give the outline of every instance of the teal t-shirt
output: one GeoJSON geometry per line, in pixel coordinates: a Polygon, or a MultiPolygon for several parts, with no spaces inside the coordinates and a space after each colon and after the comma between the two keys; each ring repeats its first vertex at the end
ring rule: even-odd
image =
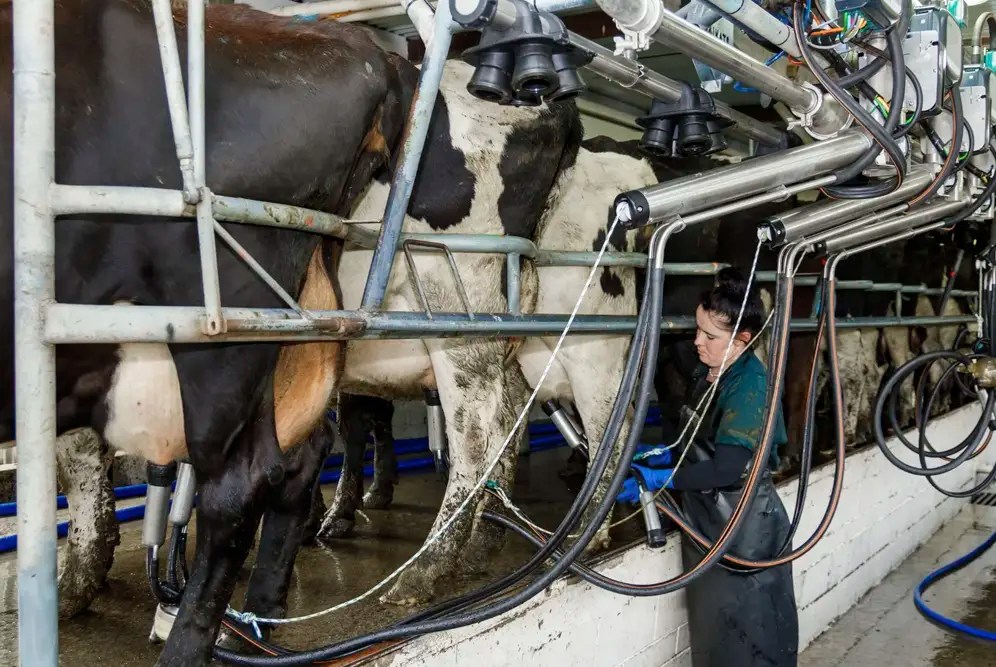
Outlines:
{"type": "MultiPolygon", "coordinates": [[[[759,441],[766,411],[767,371],[752,350],[745,353],[724,373],[716,400],[715,410],[719,417],[713,440],[715,444],[743,446],[753,451],[759,441]]],[[[782,408],[779,404],[769,461],[771,469],[776,469],[779,463],[778,449],[787,443],[787,435],[782,408]]]]}

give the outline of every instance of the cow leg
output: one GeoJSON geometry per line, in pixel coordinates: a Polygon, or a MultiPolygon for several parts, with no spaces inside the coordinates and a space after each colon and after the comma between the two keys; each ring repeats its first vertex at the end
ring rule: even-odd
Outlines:
{"type": "MultiPolygon", "coordinates": [[[[890,364],[893,372],[913,358],[913,354],[910,348],[910,329],[906,327],[888,327],[883,330],[883,337],[890,364]]],[[[900,427],[904,427],[912,421],[914,408],[914,386],[912,377],[907,377],[898,387],[897,416],[900,427]]],[[[893,311],[890,307],[888,315],[893,316],[893,311]]],[[[888,429],[888,421],[885,427],[888,429]]]]}
{"type": "MultiPolygon", "coordinates": [[[[320,483],[315,483],[313,487],[310,509],[302,538],[301,545],[311,545],[315,544],[321,526],[327,511],[320,483]]],[[[321,475],[324,462],[331,453],[334,441],[334,427],[328,418],[323,418],[319,426],[311,437],[321,439],[320,459],[317,464],[316,478],[321,475]]],[[[317,442],[312,445],[318,446],[317,442]]]]}
{"type": "Polygon", "coordinates": [[[392,424],[394,409],[392,402],[381,399],[370,399],[371,409],[372,431],[374,442],[374,476],[372,484],[363,498],[363,507],[370,509],[387,509],[393,500],[394,486],[399,482],[397,460],[395,456],[392,424]]]}
{"type": "Polygon", "coordinates": [[[316,429],[307,440],[288,452],[283,483],[271,491],[263,521],[256,562],[248,585],[244,609],[264,618],[283,618],[287,611],[287,596],[295,559],[306,533],[322,462],[327,451],[327,441],[324,425],[316,429]]]}
{"type": "Polygon", "coordinates": [[[272,476],[280,471],[272,465],[276,457],[267,457],[267,451],[271,446],[274,454],[278,454],[271,407],[268,418],[253,420],[236,436],[231,453],[222,464],[199,473],[204,478],[199,487],[195,558],[175,622],[157,665],[161,667],[185,667],[208,664],[222,616],[233,593],[238,573],[244,562],[254,538],[267,498],[272,476]]]}
{"type": "Polygon", "coordinates": [[[844,413],[845,421],[844,426],[845,442],[848,447],[855,446],[861,402],[864,392],[864,379],[862,375],[861,346],[861,330],[852,329],[837,332],[838,361],[844,405],[844,413]]]}
{"type": "MultiPolygon", "coordinates": [[[[816,335],[805,333],[792,335],[786,358],[785,387],[783,394],[783,403],[788,441],[780,456],[786,464],[800,460],[807,415],[805,410],[808,385],[816,341],[816,335]]],[[[826,369],[825,362],[821,367],[821,371],[826,369]]]]}
{"type": "Polygon", "coordinates": [[[362,505],[363,462],[369,430],[368,421],[361,402],[349,395],[341,394],[338,409],[340,435],[344,441],[345,451],[341,476],[337,485],[332,506],[325,514],[317,538],[322,541],[345,537],[352,533],[355,526],[355,513],[362,505]]]}
{"type": "MultiPolygon", "coordinates": [[[[482,517],[483,510],[503,511],[503,504],[491,494],[485,494],[479,502],[470,536],[464,551],[464,556],[460,561],[461,571],[468,575],[478,575],[486,572],[492,556],[504,547],[506,535],[505,529],[482,517]]],[[[521,442],[528,429],[528,421],[523,419],[523,423],[502,453],[498,464],[488,478],[494,481],[511,496],[514,488],[521,442]]],[[[507,368],[506,399],[513,415],[513,423],[528,399],[530,390],[518,365],[514,363],[507,368]]],[[[489,454],[485,463],[490,461],[493,454],[489,454]]]]}
{"type": "Polygon", "coordinates": [[[61,486],[67,498],[70,511],[70,529],[59,575],[59,610],[61,618],[69,618],[88,608],[105,581],[113,561],[115,548],[120,542],[119,526],[116,519],[114,497],[108,473],[112,460],[107,444],[94,430],[87,428],[69,432],[59,437],[57,443],[57,463],[61,486]]]}
{"type": "MultiPolygon", "coordinates": [[[[430,532],[431,540],[463,502],[479,478],[482,468],[496,456],[512,426],[516,416],[507,401],[504,343],[496,340],[437,339],[426,341],[443,407],[449,446],[450,469],[448,481],[440,512],[430,532]]],[[[423,553],[397,580],[393,586],[381,599],[385,602],[406,605],[416,604],[433,598],[437,581],[456,572],[460,558],[465,557],[464,547],[470,534],[477,504],[471,501],[449,527],[446,533],[433,542],[423,553]]],[[[513,438],[509,447],[516,449],[519,441],[513,438]]]]}
{"type": "Polygon", "coordinates": [[[881,333],[880,329],[861,329],[863,374],[864,380],[863,387],[864,391],[859,409],[858,422],[860,430],[858,434],[861,442],[869,442],[874,437],[873,416],[874,406],[886,367],[878,364],[877,354],[881,333]]]}
{"type": "MultiPolygon", "coordinates": [[[[630,341],[628,337],[614,336],[592,338],[586,337],[565,341],[560,360],[570,380],[571,387],[589,444],[591,458],[594,459],[606,429],[622,378],[630,341]]],[[[606,494],[612,474],[618,467],[622,445],[629,436],[631,427],[642,429],[642,425],[632,425],[633,411],[628,408],[617,441],[609,444],[614,450],[607,468],[583,517],[583,526],[592,521],[595,510],[606,494]]],[[[587,547],[588,554],[598,552],[610,546],[609,525],[612,515],[611,511],[587,547]]]]}

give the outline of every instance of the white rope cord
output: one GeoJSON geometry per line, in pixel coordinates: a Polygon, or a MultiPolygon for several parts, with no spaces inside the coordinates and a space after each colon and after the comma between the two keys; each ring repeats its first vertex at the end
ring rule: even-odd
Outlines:
{"type": "Polygon", "coordinates": [[[251,612],[239,612],[230,607],[225,612],[230,616],[250,625],[254,622],[274,625],[295,623],[315,619],[348,607],[371,596],[402,573],[441,538],[467,508],[487,481],[527,416],[557,357],[564,341],[579,311],[619,221],[616,216],[605,237],[576,303],[543,371],[537,384],[518,416],[515,423],[495,456],[484,471],[481,477],[447,521],[408,559],[378,583],[365,592],[351,599],[320,611],[306,615],[286,618],[259,618],[251,612]]]}
{"type": "MultiPolygon", "coordinates": [[[[751,269],[741,306],[722,360],[718,376],[703,396],[708,395],[710,404],[716,393],[727,364],[734,340],[739,330],[746,305],[755,276],[760,252],[763,242],[759,240],[756,247],[751,269]]],[[[670,479],[674,476],[687,455],[703,421],[706,410],[702,410],[694,429],[673,469],[670,479]]],[[[774,313],[774,307],[762,328],[762,332],[774,313]]],[[[760,338],[760,331],[758,333],[744,351],[760,338]]],[[[655,495],[655,499],[664,491],[666,485],[660,488],[655,495]]]]}
{"type": "MultiPolygon", "coordinates": [[[[676,447],[683,439],[689,427],[695,421],[695,428],[672,471],[672,478],[684,460],[690,444],[697,434],[709,405],[717,390],[719,381],[718,377],[703,394],[696,405],[693,418],[686,423],[673,444],[654,448],[643,454],[636,456],[634,460],[646,458],[663,453],[676,447]],[[706,402],[705,409],[702,402],[706,402]]],[[[755,276],[760,249],[762,244],[760,241],[756,249],[744,298],[721,364],[719,375],[721,377],[732,346],[732,341],[738,332],[747,300],[755,276]]],[[[537,525],[529,519],[521,509],[516,506],[505,492],[496,485],[488,487],[500,501],[522,521],[538,532],[552,536],[552,532],[537,525]]],[[[774,315],[772,309],[761,328],[745,348],[745,352],[758,342],[774,315]]],[[[643,512],[638,510],[609,526],[615,527],[624,523],[643,512]]],[[[655,498],[663,492],[664,486],[655,493],[655,498]]]]}

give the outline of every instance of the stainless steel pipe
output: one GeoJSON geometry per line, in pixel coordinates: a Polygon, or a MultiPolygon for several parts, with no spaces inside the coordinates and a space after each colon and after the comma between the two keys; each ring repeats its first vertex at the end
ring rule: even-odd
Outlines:
{"type": "MultiPolygon", "coordinates": [[[[654,71],[645,68],[636,61],[614,55],[612,51],[592,41],[573,33],[568,33],[572,45],[594,55],[593,59],[585,68],[621,86],[667,102],[679,100],[681,93],[681,84],[654,71]]],[[[735,129],[763,144],[777,145],[784,136],[784,132],[771,125],[754,119],[717,100],[715,104],[718,114],[736,123],[735,129]]]]}
{"type": "Polygon", "coordinates": [[[791,243],[850,221],[866,213],[872,212],[898,202],[911,198],[928,186],[932,177],[932,170],[927,167],[915,167],[905,178],[903,183],[896,191],[883,196],[870,199],[844,199],[836,200],[824,199],[805,206],[771,216],[759,225],[759,237],[777,247],[785,243],[791,243]]]}
{"type": "Polygon", "coordinates": [[[832,254],[879,240],[897,234],[901,234],[931,223],[966,206],[968,202],[960,200],[952,201],[947,200],[929,205],[919,210],[882,223],[835,235],[823,242],[823,249],[826,254],[832,254]]]}
{"type": "Polygon", "coordinates": [[[599,6],[625,30],[648,34],[654,40],[671,46],[698,60],[730,75],[744,83],[752,86],[776,99],[784,102],[794,110],[805,112],[815,111],[820,103],[820,96],[815,90],[795,82],[747,55],[708,32],[682,19],[664,8],[660,0],[596,0],[599,6]]]}
{"type": "Polygon", "coordinates": [[[861,131],[852,130],[835,138],[786,150],[779,153],[750,159],[739,163],[684,177],[643,189],[620,194],[614,202],[614,207],[625,227],[634,227],[684,216],[731,201],[763,192],[782,186],[807,180],[830,172],[855,160],[871,146],[871,139],[861,131]]]}

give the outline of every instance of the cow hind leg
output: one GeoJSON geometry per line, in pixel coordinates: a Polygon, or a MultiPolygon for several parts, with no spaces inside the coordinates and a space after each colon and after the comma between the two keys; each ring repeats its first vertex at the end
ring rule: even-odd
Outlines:
{"type": "Polygon", "coordinates": [[[256,562],[248,585],[244,608],[260,617],[281,618],[286,615],[288,590],[296,556],[305,536],[322,462],[327,448],[324,429],[320,426],[308,439],[287,454],[284,483],[270,492],[263,521],[256,562]]]}
{"type": "Polygon", "coordinates": [[[270,486],[268,476],[273,474],[270,460],[260,463],[253,455],[254,448],[264,446],[258,428],[268,426],[273,448],[277,447],[273,419],[257,422],[252,436],[245,430],[238,437],[241,447],[224,461],[224,466],[207,474],[199,486],[196,540],[196,554],[177,617],[157,665],[161,667],[184,667],[208,664],[221,619],[233,592],[238,574],[245,560],[260,522],[270,486]],[[254,436],[256,441],[251,447],[245,440],[254,436]]]}
{"type": "Polygon", "coordinates": [[[319,542],[345,537],[351,534],[355,527],[355,512],[362,507],[363,461],[369,431],[367,419],[360,406],[345,396],[340,396],[339,413],[339,424],[340,434],[344,442],[345,452],[341,476],[337,485],[332,506],[325,514],[318,535],[319,542]]]}
{"type": "Polygon", "coordinates": [[[59,613],[62,618],[69,618],[88,608],[105,581],[113,561],[115,548],[120,542],[119,526],[116,519],[114,498],[108,472],[113,458],[106,443],[93,429],[79,429],[60,436],[57,443],[57,465],[62,488],[67,498],[70,511],[70,528],[59,574],[59,613]]]}
{"type": "Polygon", "coordinates": [[[381,399],[371,399],[379,404],[370,412],[373,423],[372,431],[374,442],[374,476],[372,484],[363,498],[363,507],[370,509],[386,509],[393,501],[394,486],[399,482],[397,459],[395,455],[392,424],[394,410],[392,402],[381,399]]]}
{"type": "Polygon", "coordinates": [[[334,440],[333,426],[328,418],[323,418],[319,425],[310,437],[312,446],[320,447],[320,458],[317,463],[316,480],[312,490],[312,497],[308,519],[305,525],[302,540],[302,545],[312,545],[316,543],[319,531],[327,511],[321,486],[317,479],[321,474],[325,460],[331,453],[334,440]]]}
{"type": "MultiPolygon", "coordinates": [[[[607,427],[612,409],[621,382],[630,340],[624,336],[607,338],[575,340],[564,348],[561,360],[571,381],[571,390],[580,415],[590,448],[590,455],[593,459],[607,427]]],[[[632,425],[632,409],[628,409],[617,440],[609,445],[613,450],[612,457],[583,516],[583,525],[587,525],[593,518],[594,511],[605,496],[613,473],[619,465],[619,453],[630,432],[631,427],[642,428],[632,425]]],[[[585,550],[590,554],[603,550],[610,545],[609,524],[612,517],[611,512],[585,550]]]]}
{"type": "MultiPolygon", "coordinates": [[[[471,533],[476,505],[472,500],[450,524],[450,519],[466,499],[488,463],[497,453],[514,423],[515,415],[505,402],[506,365],[504,359],[504,343],[500,341],[447,339],[427,341],[446,421],[450,464],[449,477],[440,511],[430,532],[431,543],[414,563],[400,575],[390,590],[381,597],[382,601],[402,605],[413,605],[429,600],[434,596],[437,582],[456,573],[461,559],[467,557],[464,547],[471,533]],[[450,528],[437,539],[433,538],[448,522],[450,528]]],[[[516,449],[519,442],[513,438],[509,447],[516,449]]]]}
{"type": "MultiPolygon", "coordinates": [[[[479,502],[471,532],[460,563],[461,571],[468,575],[478,575],[486,572],[492,556],[501,550],[505,545],[506,533],[505,529],[484,518],[482,514],[484,510],[505,511],[501,502],[491,494],[485,494],[479,502]]],[[[524,419],[522,424],[501,453],[498,464],[488,477],[510,496],[512,495],[517,471],[521,440],[526,435],[528,422],[524,419]]],[[[505,401],[510,411],[510,423],[513,423],[527,401],[530,390],[517,363],[506,369],[507,374],[505,401]]],[[[486,456],[485,465],[498,453],[491,450],[486,456]]]]}

